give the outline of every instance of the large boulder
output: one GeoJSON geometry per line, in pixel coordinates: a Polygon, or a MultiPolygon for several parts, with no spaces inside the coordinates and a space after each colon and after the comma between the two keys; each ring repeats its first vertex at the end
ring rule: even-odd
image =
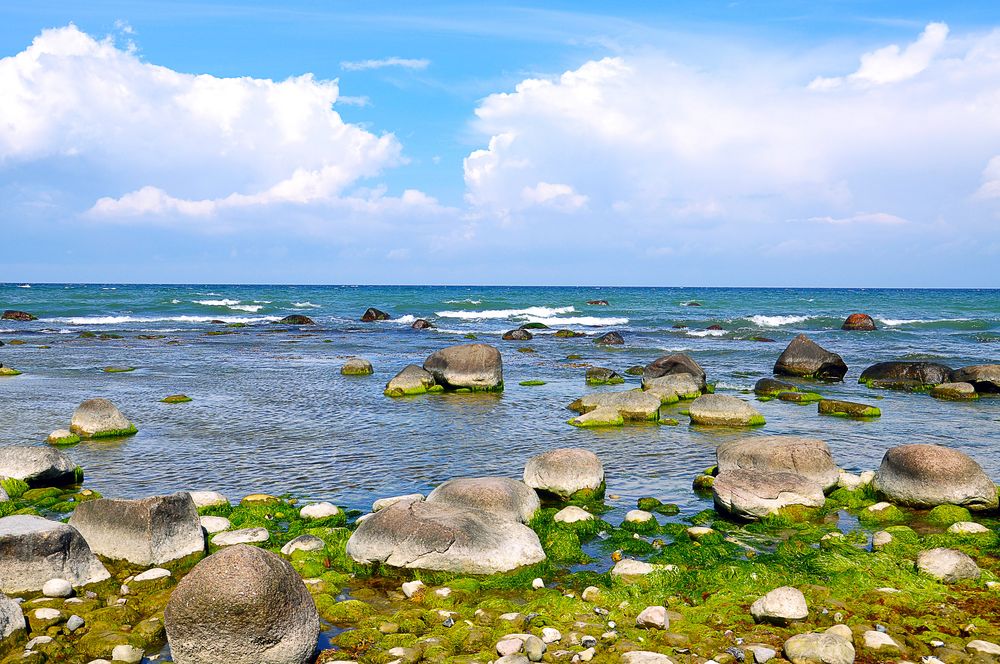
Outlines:
{"type": "Polygon", "coordinates": [[[403,501],[381,510],[366,518],[352,535],[347,544],[347,554],[356,561],[364,563],[378,562],[397,567],[479,574],[493,574],[540,562],[546,557],[535,532],[523,524],[485,511],[460,507],[448,503],[419,501],[403,501]]]}
{"type": "Polygon", "coordinates": [[[451,504],[457,507],[472,508],[489,512],[503,519],[527,523],[540,508],[540,501],[535,491],[525,483],[507,478],[499,477],[478,477],[476,478],[459,478],[446,481],[434,489],[426,498],[426,502],[451,504]]]}
{"type": "Polygon", "coordinates": [[[903,505],[923,508],[946,504],[958,505],[973,510],[988,510],[998,507],[997,488],[978,463],[960,451],[937,445],[925,444],[908,444],[889,449],[884,456],[875,480],[877,488],[892,502],[903,505]]]}
{"type": "Polygon", "coordinates": [[[387,383],[384,394],[390,397],[398,397],[422,394],[432,391],[437,387],[434,377],[431,373],[416,365],[408,365],[387,383]]]}
{"type": "Polygon", "coordinates": [[[589,450],[578,448],[560,448],[531,457],[526,464],[523,477],[526,485],[536,490],[565,499],[575,497],[598,498],[603,497],[605,485],[605,475],[603,465],[598,456],[589,450]]]}
{"type": "Polygon", "coordinates": [[[948,367],[939,363],[927,362],[892,361],[877,363],[865,369],[859,378],[859,383],[863,383],[871,387],[898,389],[926,389],[931,386],[952,381],[952,370],[948,367]]]}
{"type": "Polygon", "coordinates": [[[70,431],[83,438],[113,437],[131,435],[136,433],[136,428],[118,409],[111,401],[101,398],[85,400],[80,404],[72,415],[70,431]]]}
{"type": "Polygon", "coordinates": [[[697,398],[701,393],[703,382],[699,381],[698,377],[689,373],[678,373],[649,378],[643,378],[642,385],[644,390],[671,391],[680,398],[691,399],[697,398]]]}
{"type": "Polygon", "coordinates": [[[873,319],[868,314],[860,313],[853,313],[847,317],[843,324],[841,329],[847,331],[873,331],[877,329],[873,319]]]}
{"type": "Polygon", "coordinates": [[[360,319],[363,322],[372,322],[386,320],[390,320],[391,316],[387,313],[376,308],[368,308],[363,314],[360,319]]]}
{"type": "Polygon", "coordinates": [[[853,664],[855,657],[855,649],[850,641],[836,634],[828,633],[801,633],[793,636],[786,641],[783,648],[785,656],[793,664],[853,664]]]}
{"type": "Polygon", "coordinates": [[[848,367],[840,355],[826,350],[802,333],[791,341],[775,363],[773,373],[777,375],[786,375],[831,380],[842,380],[847,371],[848,367]]]}
{"type": "Polygon", "coordinates": [[[0,447],[0,476],[23,480],[33,487],[58,486],[75,483],[76,465],[63,453],[50,447],[21,446],[0,447]]]}
{"type": "Polygon", "coordinates": [[[812,508],[822,507],[825,502],[823,487],[814,481],[795,473],[783,472],[765,472],[754,470],[731,470],[718,473],[712,486],[713,498],[717,509],[741,518],[752,520],[776,513],[783,508],[791,506],[802,506],[812,508]]]}
{"type": "Polygon", "coordinates": [[[66,579],[76,587],[109,579],[111,575],[94,554],[86,541],[76,529],[69,525],[30,515],[16,515],[0,518],[0,592],[8,593],[39,592],[46,582],[54,578],[66,579]]]}
{"type": "Polygon", "coordinates": [[[964,382],[972,384],[977,393],[1000,393],[1000,364],[985,364],[964,367],[953,371],[950,376],[950,382],[964,382]]]}
{"type": "Polygon", "coordinates": [[[275,554],[247,545],[237,545],[220,551],[200,562],[174,589],[165,611],[165,625],[172,658],[176,664],[302,664],[311,660],[318,640],[320,624],[316,606],[303,581],[290,564],[275,554]]]}
{"type": "Polygon", "coordinates": [[[347,360],[341,368],[341,374],[351,376],[362,376],[371,375],[374,371],[371,362],[366,359],[354,357],[347,360]]]}
{"type": "Polygon", "coordinates": [[[435,352],[424,361],[423,368],[432,374],[437,383],[449,389],[467,389],[475,391],[501,391],[503,387],[503,371],[501,354],[495,347],[484,344],[466,344],[450,346],[435,352]]]}
{"type": "Polygon", "coordinates": [[[190,494],[185,491],[165,496],[157,496],[134,500],[104,498],[80,503],[69,521],[85,538],[94,552],[109,559],[127,561],[137,565],[147,566],[163,564],[205,551],[204,537],[196,508],[190,494]]]}
{"type": "Polygon", "coordinates": [[[605,345],[624,345],[624,338],[620,333],[612,331],[613,332],[608,332],[594,340],[594,344],[605,345]]]}
{"type": "Polygon", "coordinates": [[[624,420],[639,421],[655,420],[659,419],[660,398],[652,394],[638,390],[629,390],[618,392],[606,392],[590,394],[574,401],[569,405],[569,409],[585,414],[600,408],[610,408],[618,411],[624,420]]]}
{"type": "Polygon", "coordinates": [[[839,480],[839,470],[826,443],[822,440],[791,435],[747,437],[722,443],[716,450],[719,471],[744,470],[771,472],[789,472],[798,474],[817,483],[827,491],[837,487],[839,480]]]}
{"type": "Polygon", "coordinates": [[[703,425],[738,426],[750,426],[763,425],[765,421],[763,415],[743,400],[731,396],[715,394],[707,394],[699,397],[691,403],[688,410],[692,423],[703,425]]]}
{"type": "Polygon", "coordinates": [[[919,552],[916,561],[916,568],[920,571],[944,582],[951,583],[968,579],[978,579],[981,574],[981,570],[973,559],[965,553],[954,549],[942,548],[936,548],[919,552]]]}
{"type": "Polygon", "coordinates": [[[643,384],[645,385],[648,380],[674,374],[688,374],[694,377],[700,391],[706,391],[706,375],[704,371],[693,358],[683,353],[678,353],[658,358],[647,365],[643,372],[643,384]]]}

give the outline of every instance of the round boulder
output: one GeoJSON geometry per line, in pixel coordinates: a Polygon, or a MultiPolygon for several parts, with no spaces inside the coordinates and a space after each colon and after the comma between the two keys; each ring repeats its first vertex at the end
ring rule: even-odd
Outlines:
{"type": "Polygon", "coordinates": [[[873,319],[868,314],[860,313],[853,313],[847,317],[843,324],[841,329],[847,331],[873,331],[877,329],[873,319]]]}
{"type": "Polygon", "coordinates": [[[437,384],[450,389],[468,389],[474,391],[501,391],[503,387],[503,371],[501,354],[495,347],[484,344],[464,344],[450,346],[433,353],[424,361],[423,368],[432,374],[437,384]]]}
{"type": "Polygon", "coordinates": [[[952,372],[950,380],[954,382],[961,382],[970,383],[978,393],[1000,393],[1000,364],[986,364],[963,367],[952,372]]]}
{"type": "Polygon", "coordinates": [[[604,468],[599,458],[591,451],[579,448],[560,448],[531,457],[526,464],[523,477],[526,485],[536,490],[567,499],[574,497],[600,498],[604,495],[605,479],[604,468]]]}
{"type": "Polygon", "coordinates": [[[960,451],[937,445],[923,444],[908,444],[889,449],[884,456],[875,480],[877,488],[892,502],[907,506],[925,508],[946,504],[957,505],[973,510],[984,510],[995,509],[998,505],[997,488],[980,466],[971,458],[960,451]]]}
{"type": "Polygon", "coordinates": [[[531,519],[540,507],[540,501],[535,491],[525,483],[503,477],[480,477],[476,478],[459,478],[446,481],[433,490],[426,498],[427,502],[448,504],[460,507],[482,510],[492,513],[503,519],[525,523],[531,519]]]}
{"type": "Polygon", "coordinates": [[[830,380],[842,380],[848,368],[845,362],[838,354],[828,351],[810,339],[804,334],[800,334],[792,340],[776,361],[773,370],[773,374],[805,377],[830,380]]]}
{"type": "Polygon", "coordinates": [[[763,415],[743,400],[731,396],[714,394],[707,394],[699,397],[692,402],[689,407],[689,413],[692,423],[703,425],[738,426],[752,426],[763,425],[765,421],[763,415]]]}
{"type": "Polygon", "coordinates": [[[808,617],[808,607],[803,593],[794,587],[784,586],[773,590],[755,601],[750,608],[751,615],[758,622],[770,622],[781,626],[793,621],[803,620],[808,617]]]}
{"type": "Polygon", "coordinates": [[[303,664],[311,659],[318,640],[320,625],[316,606],[303,581],[290,565],[279,556],[255,547],[238,545],[220,551],[200,562],[174,589],[165,611],[166,632],[173,659],[177,664],[261,664],[303,664]]]}
{"type": "Polygon", "coordinates": [[[371,322],[387,320],[391,318],[389,314],[376,308],[368,308],[363,314],[360,319],[363,322],[371,322]]]}
{"type": "Polygon", "coordinates": [[[374,371],[371,362],[362,358],[351,358],[341,367],[341,375],[358,376],[371,375],[374,371]]]}
{"type": "Polygon", "coordinates": [[[927,386],[954,381],[951,368],[938,363],[926,362],[891,361],[877,363],[865,369],[859,377],[859,383],[864,383],[871,387],[902,389],[923,389],[927,386]]]}
{"type": "Polygon", "coordinates": [[[50,447],[22,446],[0,447],[0,476],[22,480],[34,487],[57,486],[75,483],[76,465],[63,453],[50,447]]]}
{"type": "Polygon", "coordinates": [[[717,509],[741,518],[752,520],[776,513],[783,508],[791,506],[802,506],[812,508],[822,507],[826,501],[822,486],[817,483],[798,474],[785,472],[763,472],[755,470],[732,470],[719,473],[712,485],[713,500],[717,509]]]}
{"type": "Polygon", "coordinates": [[[919,552],[916,562],[916,567],[920,571],[946,583],[951,583],[968,579],[978,579],[981,573],[980,569],[974,560],[969,556],[958,550],[943,548],[937,548],[919,552]]]}
{"type": "Polygon", "coordinates": [[[612,331],[614,332],[609,332],[601,336],[594,340],[594,343],[601,345],[624,345],[624,338],[620,333],[612,331]]]}
{"type": "Polygon", "coordinates": [[[111,401],[102,398],[88,399],[81,403],[74,412],[71,420],[70,431],[84,438],[127,436],[136,433],[136,428],[118,409],[111,401]]]}
{"type": "Polygon", "coordinates": [[[658,358],[646,366],[643,372],[643,381],[644,385],[651,379],[677,374],[688,374],[694,377],[699,391],[704,391],[707,385],[705,372],[695,360],[683,352],[658,358]]]}
{"type": "Polygon", "coordinates": [[[789,472],[798,474],[819,484],[826,490],[830,490],[838,485],[840,474],[827,445],[821,440],[797,436],[769,436],[749,437],[722,443],[717,449],[717,459],[719,471],[738,470],[756,470],[766,472],[789,472]]]}

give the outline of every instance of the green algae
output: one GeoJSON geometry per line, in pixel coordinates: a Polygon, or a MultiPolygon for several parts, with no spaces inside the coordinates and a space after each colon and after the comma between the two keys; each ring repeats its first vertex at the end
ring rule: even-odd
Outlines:
{"type": "Polygon", "coordinates": [[[61,447],[70,446],[78,443],[82,440],[77,434],[71,433],[69,435],[53,438],[49,438],[45,441],[50,445],[61,447]]]}
{"type": "Polygon", "coordinates": [[[103,372],[108,373],[126,373],[130,372],[135,371],[135,367],[115,366],[107,366],[102,369],[103,372]]]}
{"type": "Polygon", "coordinates": [[[963,507],[952,505],[939,505],[930,510],[926,516],[926,520],[930,523],[941,526],[949,526],[957,522],[968,522],[973,520],[970,511],[963,507]]]}
{"type": "Polygon", "coordinates": [[[824,398],[820,394],[812,392],[788,391],[778,392],[776,396],[777,400],[801,404],[815,403],[820,401],[824,398]]]}
{"type": "Polygon", "coordinates": [[[22,496],[31,489],[28,484],[22,480],[15,478],[9,478],[5,477],[0,479],[0,486],[6,493],[10,499],[17,499],[22,497],[22,496]]]}
{"type": "Polygon", "coordinates": [[[519,383],[520,386],[527,386],[525,387],[534,386],[541,386],[546,384],[546,381],[534,379],[530,380],[526,380],[519,383]]]}
{"type": "Polygon", "coordinates": [[[0,366],[0,377],[10,377],[17,376],[23,373],[11,367],[4,366],[0,366]]]}
{"type": "Polygon", "coordinates": [[[637,499],[637,508],[644,511],[653,512],[665,515],[671,516],[679,514],[680,510],[678,506],[674,504],[661,502],[659,499],[652,497],[645,497],[637,499]]]}
{"type": "Polygon", "coordinates": [[[186,395],[182,394],[177,394],[168,396],[160,400],[162,403],[171,404],[175,404],[191,402],[193,400],[186,395]]]}
{"type": "Polygon", "coordinates": [[[103,431],[92,434],[86,434],[71,427],[71,431],[79,435],[81,439],[89,440],[90,439],[104,439],[128,437],[136,434],[138,430],[136,426],[130,423],[129,428],[103,431]]]}

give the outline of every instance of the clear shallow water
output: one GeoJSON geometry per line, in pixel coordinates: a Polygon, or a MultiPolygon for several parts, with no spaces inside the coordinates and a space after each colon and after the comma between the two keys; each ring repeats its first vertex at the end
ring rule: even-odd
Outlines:
{"type": "MultiPolygon", "coordinates": [[[[84,443],[67,451],[87,472],[87,484],[107,495],[131,497],[184,489],[216,489],[235,499],[254,491],[287,493],[365,510],[376,497],[428,489],[450,477],[497,474],[519,477],[528,456],[561,445],[593,449],[605,462],[612,503],[622,510],[648,494],[693,510],[704,505],[690,490],[692,475],[714,462],[715,445],[733,436],[789,433],[813,435],[827,440],[839,465],[854,470],[875,469],[887,447],[910,442],[939,442],[970,452],[995,480],[1000,480],[1000,398],[966,404],[939,402],[925,395],[872,391],[855,383],[864,366],[887,359],[930,359],[953,366],[1000,361],[1000,291],[634,288],[366,287],[48,285],[0,284],[0,309],[22,309],[40,316],[36,322],[0,321],[0,362],[24,371],[21,377],[0,379],[0,444],[42,444],[49,431],[67,426],[76,404],[95,395],[112,399],[140,428],[138,435],[117,443],[84,443]],[[767,417],[767,425],[752,432],[698,427],[645,425],[595,431],[569,427],[567,403],[593,389],[584,385],[582,362],[623,370],[670,352],[688,351],[705,369],[719,392],[740,395],[766,374],[788,341],[801,331],[842,356],[851,368],[844,383],[816,386],[823,395],[875,403],[884,416],[869,423],[817,416],[816,408],[775,401],[753,404],[767,417]],[[437,348],[464,341],[467,332],[502,349],[507,390],[501,395],[433,395],[392,401],[381,394],[386,382],[407,363],[418,363],[437,348]],[[527,321],[586,331],[589,337],[559,340],[541,330],[531,342],[501,342],[500,334],[527,321]],[[842,319],[856,310],[872,314],[881,329],[874,333],[841,332],[842,319]],[[371,359],[377,372],[372,377],[342,377],[338,368],[354,354],[371,359]],[[314,328],[284,330],[271,322],[291,313],[304,313],[318,322],[314,328]],[[595,335],[612,330],[624,333],[626,346],[605,349],[592,343],[595,335]],[[399,320],[365,324],[356,320],[369,305],[388,311],[399,320]],[[215,319],[249,324],[227,336],[207,336],[215,319]],[[178,406],[159,403],[161,397],[182,392],[195,400],[178,406]],[[429,318],[438,329],[421,331],[409,329],[415,317],[429,318]],[[117,340],[81,339],[82,331],[123,335],[117,340]],[[135,366],[132,373],[105,374],[102,366],[135,366]],[[538,388],[517,385],[528,378],[548,381],[538,388]],[[139,334],[165,334],[166,340],[138,340],[139,334]],[[607,299],[611,306],[587,306],[592,299],[607,299]],[[536,349],[534,355],[516,352],[523,345],[536,349]],[[753,341],[759,335],[777,343],[753,341]],[[704,330],[717,323],[724,331],[704,330]]],[[[638,386],[639,378],[627,377],[626,387],[638,386]]]]}

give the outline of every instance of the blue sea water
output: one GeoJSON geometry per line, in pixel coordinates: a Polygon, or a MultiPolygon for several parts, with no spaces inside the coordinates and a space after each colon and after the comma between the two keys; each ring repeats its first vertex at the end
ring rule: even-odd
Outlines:
{"type": "MultiPolygon", "coordinates": [[[[1000,480],[1000,398],[970,403],[940,402],[926,395],[870,390],[856,381],[863,368],[880,360],[929,359],[955,367],[1000,361],[1000,290],[824,290],[820,289],[460,287],[0,284],[0,309],[22,309],[40,317],[34,322],[0,321],[0,362],[25,373],[0,380],[0,444],[42,444],[49,431],[66,427],[76,405],[90,397],[109,397],[139,428],[138,436],[115,442],[85,442],[67,451],[87,472],[87,484],[109,496],[133,497],[184,489],[215,489],[235,499],[252,492],[286,493],[366,510],[375,497],[426,490],[451,477],[498,474],[518,478],[529,455],[560,446],[581,446],[594,450],[605,462],[612,505],[619,511],[632,507],[637,497],[652,495],[691,511],[708,505],[690,490],[693,475],[713,463],[716,444],[736,436],[792,433],[825,439],[840,466],[856,471],[876,468],[887,447],[910,442],[937,442],[971,453],[995,480],[1000,480]],[[755,380],[767,375],[784,346],[800,331],[844,357],[851,369],[843,383],[811,386],[827,396],[878,404],[884,416],[865,422],[818,416],[815,406],[753,401],[768,423],[752,432],[688,426],[637,425],[605,430],[581,430],[567,425],[569,402],[594,389],[583,384],[586,363],[622,371],[672,352],[687,352],[702,365],[719,392],[751,399],[755,380]],[[498,346],[503,354],[506,389],[502,394],[433,395],[393,400],[382,395],[383,386],[398,370],[449,344],[467,342],[466,333],[498,346]],[[880,329],[868,333],[840,331],[843,318],[856,311],[871,313],[880,329]],[[350,356],[364,356],[375,365],[374,377],[343,377],[338,368],[350,356]],[[549,325],[529,342],[502,342],[500,334],[529,321],[549,325]],[[317,325],[293,329],[273,323],[292,312],[311,316],[317,325]],[[361,324],[358,317],[370,305],[391,313],[394,320],[361,324]],[[621,348],[594,345],[595,336],[615,329],[627,340],[621,348]],[[551,333],[561,327],[586,332],[585,338],[557,339],[551,333]],[[179,392],[194,398],[188,404],[166,405],[158,400],[179,392]],[[417,316],[430,320],[436,328],[419,332],[409,326],[417,316]],[[137,367],[130,373],[103,373],[108,364],[137,367]],[[83,331],[120,335],[121,339],[80,338],[83,331]],[[544,387],[521,387],[519,381],[546,380],[544,387]],[[244,328],[224,328],[218,321],[247,323],[244,328]],[[609,306],[587,305],[594,299],[607,299],[609,306]],[[163,339],[138,339],[139,335],[165,335],[163,339]]],[[[638,386],[639,378],[627,377],[626,387],[638,386]]]]}

